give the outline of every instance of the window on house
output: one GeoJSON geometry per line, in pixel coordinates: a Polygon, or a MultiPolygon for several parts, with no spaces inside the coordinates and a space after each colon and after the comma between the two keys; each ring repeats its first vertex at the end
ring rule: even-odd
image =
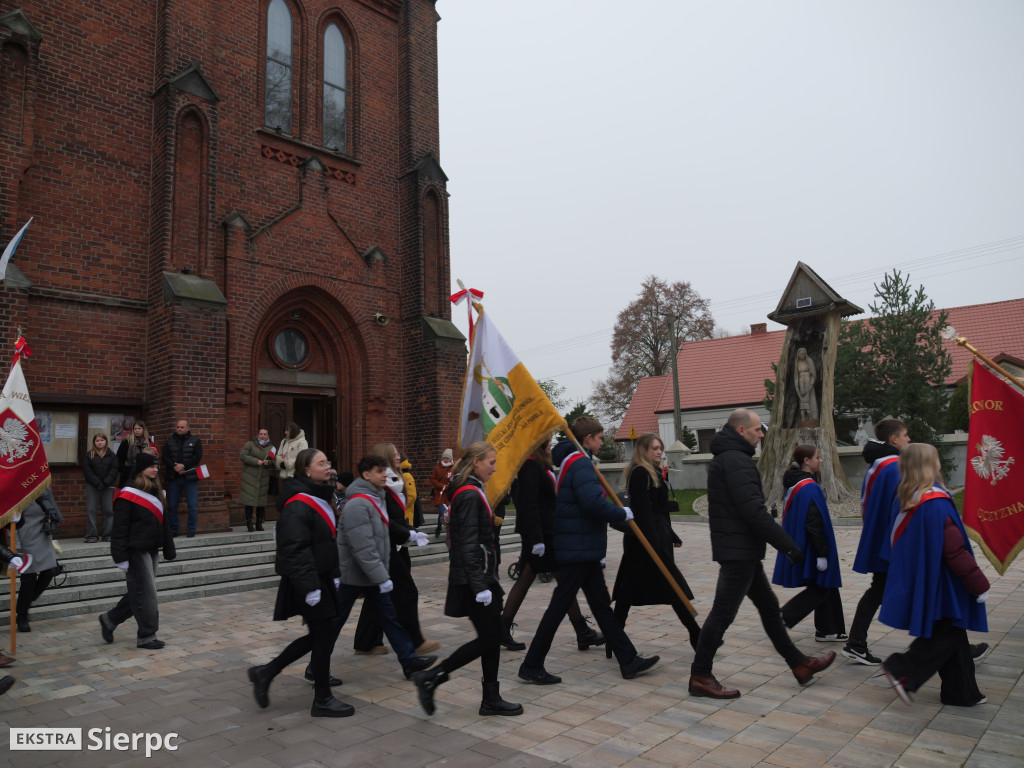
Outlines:
{"type": "Polygon", "coordinates": [[[716,429],[700,429],[697,431],[698,445],[698,453],[710,453],[710,445],[716,434],[716,429]]]}
{"type": "Polygon", "coordinates": [[[292,38],[292,17],[288,7],[284,0],[271,0],[267,10],[265,110],[265,125],[291,135],[292,129],[293,63],[292,38]]]}
{"type": "Polygon", "coordinates": [[[341,152],[347,151],[346,101],[346,47],[344,38],[337,24],[329,24],[324,35],[323,109],[322,129],[323,133],[323,146],[341,152]]]}

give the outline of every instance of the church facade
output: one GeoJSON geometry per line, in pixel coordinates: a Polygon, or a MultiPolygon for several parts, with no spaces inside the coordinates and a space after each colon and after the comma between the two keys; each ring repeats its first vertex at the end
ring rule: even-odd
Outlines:
{"type": "Polygon", "coordinates": [[[12,344],[19,327],[34,350],[25,370],[54,478],[54,491],[76,535],[85,497],[79,466],[96,432],[106,431],[116,443],[134,419],[143,419],[161,447],[179,417],[189,418],[211,476],[200,484],[200,531],[223,530],[237,511],[241,447],[265,426],[277,444],[290,420],[343,471],[379,440],[397,443],[424,482],[441,451],[455,442],[465,356],[465,341],[450,321],[447,180],[439,161],[436,9],[433,0],[261,0],[257,3],[160,2],[143,7],[125,0],[14,3],[0,0],[0,238],[5,244],[30,216],[34,219],[0,288],[0,337],[12,344]]]}

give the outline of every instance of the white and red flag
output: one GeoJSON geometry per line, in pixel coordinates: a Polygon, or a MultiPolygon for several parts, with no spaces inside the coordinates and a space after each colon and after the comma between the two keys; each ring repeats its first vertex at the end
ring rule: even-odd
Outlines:
{"type": "Polygon", "coordinates": [[[1024,392],[976,358],[973,363],[970,403],[970,420],[964,495],[963,522],[968,534],[981,548],[999,574],[1003,574],[1024,547],[1024,431],[1020,428],[1024,421],[1024,392]]]}
{"type": "Polygon", "coordinates": [[[23,238],[29,226],[34,218],[30,218],[9,243],[0,257],[0,281],[5,278],[8,264],[15,251],[23,238]]]}
{"type": "Polygon", "coordinates": [[[206,479],[210,477],[210,473],[206,464],[204,464],[197,467],[195,471],[198,479],[206,479]]]}
{"type": "Polygon", "coordinates": [[[51,485],[49,466],[36,423],[30,397],[21,364],[22,359],[30,356],[31,352],[23,338],[19,337],[16,343],[13,361],[6,383],[0,395],[0,526],[8,524],[51,485]]]}
{"type": "Polygon", "coordinates": [[[473,304],[480,301],[484,295],[483,291],[473,288],[465,288],[460,279],[458,282],[460,290],[450,296],[450,301],[457,306],[465,302],[466,304],[468,317],[469,339],[470,346],[472,346],[474,334],[473,304]]]}

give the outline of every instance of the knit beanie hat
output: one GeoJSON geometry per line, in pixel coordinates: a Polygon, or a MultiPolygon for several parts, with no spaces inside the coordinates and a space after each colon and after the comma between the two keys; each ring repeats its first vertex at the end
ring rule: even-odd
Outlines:
{"type": "Polygon", "coordinates": [[[148,467],[156,465],[160,462],[157,457],[147,452],[140,452],[136,457],[133,470],[133,476],[136,476],[148,467]]]}

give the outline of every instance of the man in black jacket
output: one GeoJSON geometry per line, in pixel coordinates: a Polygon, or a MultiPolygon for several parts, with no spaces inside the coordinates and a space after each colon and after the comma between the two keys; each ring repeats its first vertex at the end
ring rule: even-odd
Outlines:
{"type": "Polygon", "coordinates": [[[176,421],[175,431],[165,445],[162,458],[165,466],[167,505],[172,535],[178,536],[178,508],[181,496],[184,491],[188,509],[187,528],[187,537],[191,538],[195,535],[198,521],[198,477],[195,470],[202,462],[202,445],[200,439],[191,434],[189,420],[182,417],[176,421]]]}
{"type": "Polygon", "coordinates": [[[712,674],[714,657],[726,630],[734,620],[744,596],[749,597],[757,608],[764,628],[775,649],[784,658],[800,685],[810,682],[815,673],[828,667],[836,657],[834,651],[815,657],[806,657],[791,641],[781,616],[779,603],[763,570],[767,542],[795,563],[802,562],[803,556],[791,538],[771,517],[765,506],[761,479],[753,458],[757,446],[764,434],[760,417],[748,409],[736,409],[711,443],[711,452],[715,455],[708,469],[709,520],[713,559],[719,563],[720,571],[713,606],[703,626],[691,670],[688,689],[691,695],[725,699],[740,697],[740,691],[723,687],[712,674]]]}

